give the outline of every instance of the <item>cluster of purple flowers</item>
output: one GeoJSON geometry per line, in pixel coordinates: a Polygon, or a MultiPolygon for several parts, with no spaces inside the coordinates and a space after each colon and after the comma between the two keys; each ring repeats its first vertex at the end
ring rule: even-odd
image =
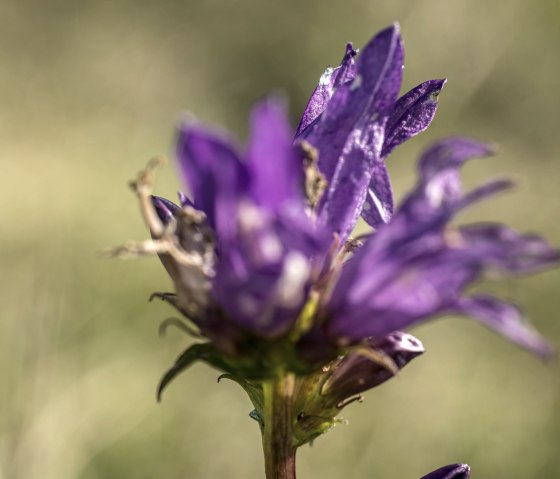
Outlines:
{"type": "MultiPolygon", "coordinates": [[[[511,187],[509,180],[490,181],[468,192],[461,191],[460,170],[465,161],[490,155],[489,146],[464,138],[447,139],[432,146],[420,157],[418,183],[395,209],[385,161],[396,147],[427,128],[435,115],[438,96],[446,80],[427,80],[399,98],[403,67],[403,48],[398,26],[391,26],[372,39],[359,54],[349,43],[340,66],[326,70],[307,105],[294,138],[282,101],[271,97],[258,104],[251,115],[249,143],[244,153],[225,135],[189,121],[179,126],[177,156],[181,178],[192,196],[180,195],[180,205],[155,196],[152,203],[163,226],[153,239],[173,241],[175,247],[159,254],[175,285],[175,293],[164,295],[210,341],[190,347],[166,376],[160,388],[195,359],[205,360],[241,381],[257,380],[280,368],[303,375],[319,372],[325,376],[321,384],[322,408],[340,409],[348,399],[386,380],[424,350],[421,343],[401,330],[438,315],[455,314],[470,316],[514,342],[546,358],[552,348],[524,321],[519,308],[490,295],[470,294],[467,288],[488,271],[526,275],[558,263],[559,253],[539,236],[519,233],[499,223],[480,223],[454,227],[450,223],[461,210],[511,187]],[[360,215],[373,229],[357,239],[351,235],[360,215]]],[[[433,472],[425,479],[468,478],[468,466],[454,465],[433,472]]]]}

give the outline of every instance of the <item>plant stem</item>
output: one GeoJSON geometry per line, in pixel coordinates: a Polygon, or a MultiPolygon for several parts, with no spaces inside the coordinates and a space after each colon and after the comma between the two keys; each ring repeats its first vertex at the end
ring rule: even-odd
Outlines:
{"type": "Polygon", "coordinates": [[[296,448],[293,444],[292,426],[294,418],[293,413],[293,395],[295,380],[294,374],[284,373],[263,383],[263,414],[263,429],[262,433],[266,475],[266,479],[296,479],[296,466],[295,462],[296,448]]]}

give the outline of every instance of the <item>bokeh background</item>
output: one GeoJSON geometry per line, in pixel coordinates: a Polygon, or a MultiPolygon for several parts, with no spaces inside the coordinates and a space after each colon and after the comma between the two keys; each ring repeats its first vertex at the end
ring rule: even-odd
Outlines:
{"type": "MultiPolygon", "coordinates": [[[[125,185],[153,154],[173,152],[174,123],[187,110],[206,122],[220,123],[244,139],[250,104],[271,91],[281,91],[289,98],[294,125],[325,66],[338,64],[347,40],[363,45],[373,33],[397,19],[401,23],[407,56],[403,91],[429,78],[448,77],[432,129],[399,149],[389,161],[398,198],[415,182],[415,158],[428,141],[458,132],[494,141],[502,147],[497,157],[468,165],[465,174],[469,185],[494,176],[514,176],[520,188],[478,208],[461,219],[501,219],[520,229],[538,231],[560,245],[559,209],[560,3],[556,0],[294,1],[209,0],[203,1],[34,1],[0,0],[0,60],[1,255],[0,300],[0,479],[214,478],[261,478],[263,471],[258,427],[247,415],[252,406],[235,383],[216,383],[217,372],[199,364],[170,386],[161,405],[155,403],[155,387],[160,376],[190,340],[174,329],[163,340],[157,337],[157,324],[174,312],[163,303],[147,303],[148,294],[171,286],[157,258],[123,261],[101,259],[97,253],[105,247],[147,237],[134,197],[125,185]]],[[[440,465],[455,462],[470,462],[476,478],[560,478],[560,363],[545,364],[475,324],[459,318],[446,318],[414,329],[429,351],[394,380],[367,395],[365,402],[344,410],[350,425],[338,427],[298,453],[300,478],[417,478],[440,465]]],[[[521,304],[537,327],[560,349],[560,271],[551,271],[537,277],[485,284],[492,292],[521,304]]],[[[173,197],[179,186],[171,164],[158,174],[157,193],[173,197]]]]}

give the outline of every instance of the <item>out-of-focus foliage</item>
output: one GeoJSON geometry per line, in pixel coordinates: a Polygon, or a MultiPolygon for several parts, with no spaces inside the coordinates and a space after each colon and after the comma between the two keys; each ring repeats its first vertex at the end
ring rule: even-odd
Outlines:
{"type": "MultiPolygon", "coordinates": [[[[247,110],[256,99],[271,91],[282,91],[290,98],[294,124],[325,66],[339,62],[347,39],[361,46],[372,34],[393,21],[400,20],[407,54],[404,90],[428,78],[449,77],[431,130],[401,148],[389,161],[397,197],[414,182],[414,161],[422,146],[434,138],[461,132],[501,144],[500,156],[468,166],[468,179],[508,174],[519,180],[520,188],[463,219],[500,219],[525,230],[537,230],[560,245],[559,207],[560,149],[558,145],[560,9],[557,1],[428,0],[267,2],[245,0],[171,1],[3,1],[0,7],[0,156],[2,160],[2,254],[0,352],[0,479],[192,478],[262,478],[259,428],[247,415],[251,404],[232,382],[215,383],[216,373],[200,365],[174,383],[160,406],[155,403],[155,387],[160,375],[188,341],[174,329],[162,340],[157,337],[157,323],[172,313],[165,304],[146,302],[149,293],[171,287],[157,258],[127,262],[101,260],[96,253],[105,247],[147,236],[126,183],[152,154],[172,152],[174,121],[186,111],[245,135],[247,110]]],[[[367,395],[365,403],[345,410],[351,426],[341,426],[298,454],[301,478],[415,478],[443,463],[470,462],[476,478],[560,478],[560,366],[556,363],[546,365],[471,322],[450,318],[414,329],[429,351],[396,379],[367,395]]],[[[558,271],[493,287],[496,293],[519,302],[544,334],[560,347],[558,271]]],[[[158,177],[157,192],[170,197],[178,185],[170,166],[158,177]]]]}

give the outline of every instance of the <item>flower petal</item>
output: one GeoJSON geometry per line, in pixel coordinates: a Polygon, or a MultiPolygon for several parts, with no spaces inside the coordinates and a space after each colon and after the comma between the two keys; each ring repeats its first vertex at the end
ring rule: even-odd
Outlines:
{"type": "MultiPolygon", "coordinates": [[[[378,148],[370,147],[379,143],[383,136],[383,127],[377,123],[370,124],[360,123],[347,140],[345,150],[341,156],[341,162],[330,182],[319,204],[318,211],[318,222],[329,230],[338,234],[342,245],[351,232],[359,216],[366,197],[367,187],[374,172],[387,183],[388,177],[384,166],[380,161],[378,148]]],[[[391,208],[387,201],[387,195],[380,195],[374,204],[381,218],[388,216],[387,210],[391,208]]],[[[381,189],[380,193],[384,193],[390,190],[386,189],[381,189]]]]}
{"type": "Polygon", "coordinates": [[[422,155],[419,162],[419,168],[420,178],[418,184],[402,203],[392,222],[399,216],[408,226],[408,234],[412,236],[420,234],[422,230],[444,226],[456,212],[473,202],[500,191],[511,185],[502,181],[491,183],[473,191],[468,195],[463,196],[460,178],[460,170],[463,164],[473,158],[489,156],[492,152],[489,146],[470,139],[457,137],[437,142],[422,155]]]}
{"type": "Polygon", "coordinates": [[[467,244],[463,248],[467,247],[490,267],[500,269],[512,273],[529,274],[554,265],[560,261],[560,252],[539,236],[534,234],[520,234],[505,225],[494,223],[479,223],[463,226],[458,229],[459,236],[458,240],[467,244]]]}
{"type": "MultiPolygon", "coordinates": [[[[406,248],[397,250],[394,257],[390,257],[376,265],[375,274],[363,276],[355,280],[343,297],[336,287],[331,300],[332,316],[329,326],[329,333],[340,341],[352,344],[364,337],[381,337],[397,329],[407,328],[419,321],[441,314],[455,304],[462,289],[479,276],[482,268],[479,264],[460,252],[444,249],[432,253],[428,244],[423,245],[426,250],[409,259],[415,249],[421,249],[422,245],[412,244],[406,248]]],[[[338,284],[346,280],[345,270],[338,284]]]]}
{"type": "Polygon", "coordinates": [[[454,307],[454,312],[472,317],[478,320],[491,329],[506,337],[511,341],[526,349],[531,350],[542,358],[549,359],[554,355],[554,351],[551,345],[525,321],[521,310],[515,305],[505,302],[493,297],[480,295],[460,298],[454,307]]]}
{"type": "Polygon", "coordinates": [[[396,147],[421,132],[428,128],[435,114],[437,107],[437,98],[443,87],[446,81],[445,79],[436,79],[427,81],[419,85],[404,95],[397,101],[393,110],[387,121],[386,133],[382,151],[382,157],[386,158],[392,151],[396,147]]]}
{"type": "Polygon", "coordinates": [[[193,194],[195,207],[205,213],[209,223],[218,234],[219,239],[234,236],[237,213],[237,204],[247,188],[247,173],[237,153],[230,142],[221,136],[206,129],[190,124],[180,125],[177,149],[177,154],[180,172],[186,185],[188,185],[193,194]]]}
{"type": "Polygon", "coordinates": [[[479,301],[462,299],[462,290],[488,270],[496,269],[512,273],[530,274],[560,262],[560,253],[537,235],[521,235],[500,224],[475,224],[439,233],[427,230],[423,235],[403,240],[402,232],[397,232],[392,245],[382,243],[387,231],[404,223],[394,220],[361,248],[347,264],[332,295],[329,307],[332,315],[328,332],[340,341],[354,343],[367,336],[379,337],[393,330],[408,327],[422,320],[445,313],[461,311],[463,307],[472,307],[478,317],[509,339],[541,355],[547,355],[547,348],[535,333],[523,328],[518,311],[512,306],[503,304],[492,298],[479,301]],[[368,265],[375,264],[375,274],[368,274],[368,265]]]}
{"type": "Polygon", "coordinates": [[[428,198],[432,206],[437,207],[458,199],[461,195],[461,185],[459,177],[460,167],[467,161],[473,158],[485,157],[492,154],[492,150],[488,145],[465,138],[452,138],[437,143],[422,155],[419,165],[421,181],[421,189],[428,198]]]}
{"type": "Polygon", "coordinates": [[[362,216],[369,225],[375,228],[390,221],[393,213],[393,196],[390,182],[384,161],[394,148],[427,128],[434,117],[437,105],[437,98],[446,80],[432,80],[421,84],[399,99],[387,121],[385,129],[385,137],[381,154],[381,160],[377,162],[371,178],[362,212],[362,216]]]}
{"type": "Polygon", "coordinates": [[[325,248],[325,244],[319,240],[307,216],[295,218],[286,213],[272,216],[252,205],[244,203],[240,206],[237,240],[225,244],[221,254],[214,286],[214,293],[217,301],[227,312],[229,319],[244,330],[263,336],[274,337],[284,333],[292,326],[305,302],[310,285],[311,263],[310,259],[325,248]]]}
{"type": "Polygon", "coordinates": [[[308,102],[299,124],[295,137],[297,139],[301,136],[305,129],[313,123],[322,113],[337,87],[352,80],[356,73],[354,58],[358,53],[353,48],[352,42],[346,45],[346,51],[339,67],[334,68],[328,67],[321,77],[317,86],[308,102]]]}
{"type": "Polygon", "coordinates": [[[441,468],[434,471],[427,475],[422,477],[421,479],[469,479],[470,475],[470,467],[465,464],[452,464],[441,468]]]}
{"type": "Polygon", "coordinates": [[[390,221],[393,214],[394,205],[393,204],[393,194],[389,176],[387,169],[383,160],[377,160],[374,165],[369,186],[367,190],[366,197],[361,214],[365,221],[371,226],[375,228],[390,221]]]}
{"type": "Polygon", "coordinates": [[[307,140],[319,150],[319,168],[325,177],[329,185],[319,205],[319,221],[332,231],[339,233],[344,240],[353,228],[361,210],[374,168],[380,159],[386,121],[400,88],[402,76],[403,49],[398,27],[394,25],[380,33],[364,48],[357,61],[357,73],[353,82],[342,85],[336,90],[319,121],[307,140]]]}
{"type": "Polygon", "coordinates": [[[251,177],[250,186],[250,193],[256,204],[272,211],[276,211],[287,202],[300,205],[303,201],[304,183],[303,166],[292,144],[292,133],[284,106],[279,100],[270,98],[257,105],[254,109],[251,116],[251,134],[248,151],[247,166],[251,177]]]}

